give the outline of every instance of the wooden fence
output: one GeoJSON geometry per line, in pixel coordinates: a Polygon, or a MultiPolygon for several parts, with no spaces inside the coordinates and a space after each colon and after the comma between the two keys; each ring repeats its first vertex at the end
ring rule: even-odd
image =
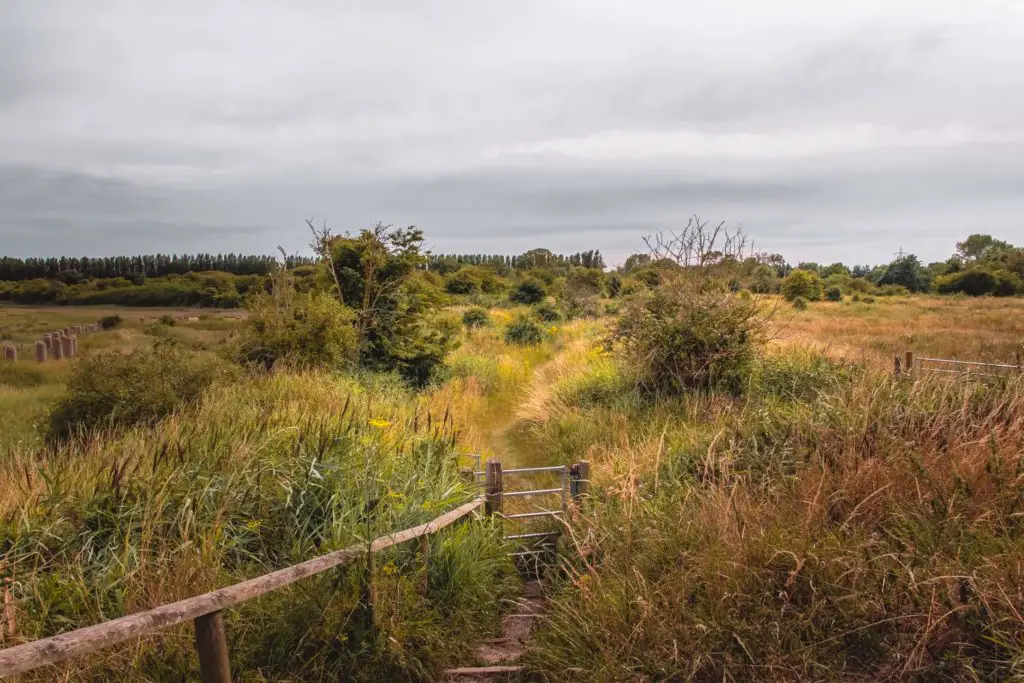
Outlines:
{"type": "Polygon", "coordinates": [[[977,361],[968,361],[918,356],[911,351],[906,351],[903,357],[898,355],[894,356],[894,366],[895,374],[911,374],[927,372],[934,372],[955,375],[966,375],[986,377],[1003,377],[1015,374],[1024,373],[1024,360],[1020,351],[1016,354],[1015,364],[993,363],[977,361]]]}
{"type": "MultiPolygon", "coordinates": [[[[194,622],[195,640],[203,683],[230,683],[231,678],[222,610],[252,600],[302,579],[351,562],[361,557],[366,558],[363,600],[370,626],[375,624],[376,593],[373,578],[375,553],[417,539],[424,539],[483,507],[486,499],[480,497],[424,524],[378,538],[370,544],[346,548],[231,586],[149,610],[55,636],[0,650],[0,678],[5,678],[43,666],[54,664],[163,630],[190,620],[194,622]]],[[[424,564],[427,560],[428,544],[421,542],[420,548],[424,564]]]]}
{"type": "MultiPolygon", "coordinates": [[[[374,554],[419,538],[419,550],[424,567],[429,560],[429,536],[484,507],[486,514],[501,514],[503,491],[502,463],[490,460],[487,465],[484,495],[424,524],[375,539],[372,543],[343,549],[231,586],[149,610],[47,638],[0,650],[0,678],[6,678],[40,667],[54,664],[163,630],[190,620],[194,623],[195,641],[203,683],[231,683],[227,641],[221,611],[254,599],[303,579],[365,557],[365,568],[361,596],[369,628],[376,627],[376,585],[374,579],[374,554]]],[[[573,466],[572,494],[574,498],[586,495],[589,487],[589,464],[579,463],[573,466]]]]}

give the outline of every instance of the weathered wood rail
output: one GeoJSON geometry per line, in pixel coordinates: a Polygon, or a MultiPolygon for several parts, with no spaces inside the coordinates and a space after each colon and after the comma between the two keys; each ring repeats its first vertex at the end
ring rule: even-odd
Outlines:
{"type": "MultiPolygon", "coordinates": [[[[346,548],[252,579],[197,596],[66,633],[0,650],[0,678],[6,678],[44,666],[55,664],[166,629],[190,620],[194,622],[195,640],[203,683],[230,683],[231,679],[227,643],[221,610],[258,598],[300,580],[349,563],[359,558],[366,558],[363,600],[370,626],[375,624],[376,591],[373,576],[373,557],[375,553],[417,539],[423,540],[483,507],[486,498],[480,497],[424,524],[377,538],[369,544],[346,548]]],[[[427,562],[428,543],[420,542],[423,563],[427,562]]]]}
{"type": "Polygon", "coordinates": [[[894,369],[896,375],[926,372],[933,372],[956,375],[971,375],[985,377],[1003,377],[1019,373],[1024,373],[1024,359],[1021,352],[1016,353],[1015,363],[997,363],[917,356],[913,351],[906,351],[902,358],[898,355],[894,356],[894,369]]]}

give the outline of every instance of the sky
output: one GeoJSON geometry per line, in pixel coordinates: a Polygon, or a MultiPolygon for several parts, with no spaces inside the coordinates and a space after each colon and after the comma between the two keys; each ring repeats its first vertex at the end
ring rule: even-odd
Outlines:
{"type": "Polygon", "coordinates": [[[0,0],[0,255],[104,255],[161,252],[308,252],[307,217],[343,233],[381,222],[422,227],[432,250],[447,253],[517,253],[540,246],[564,253],[599,248],[612,264],[643,248],[643,235],[680,228],[691,214],[744,229],[758,249],[782,253],[791,261],[887,263],[900,248],[927,261],[945,259],[964,236],[979,231],[1019,244],[1024,236],[1024,0],[791,1],[577,0],[383,0],[379,2],[215,0],[144,3],[133,0],[0,0]]]}

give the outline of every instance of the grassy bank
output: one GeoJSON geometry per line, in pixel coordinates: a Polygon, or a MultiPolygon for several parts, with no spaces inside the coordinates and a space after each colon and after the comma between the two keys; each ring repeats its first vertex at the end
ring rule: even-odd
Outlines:
{"type": "Polygon", "coordinates": [[[595,351],[531,415],[533,441],[568,462],[584,452],[594,464],[596,501],[576,533],[577,554],[532,658],[551,680],[845,680],[852,679],[995,680],[1019,674],[1024,631],[1021,567],[1024,545],[1019,523],[1024,432],[1024,385],[1019,377],[984,385],[933,378],[910,381],[792,347],[761,359],[742,398],[696,392],[673,400],[643,398],[613,361],[595,351]]]}

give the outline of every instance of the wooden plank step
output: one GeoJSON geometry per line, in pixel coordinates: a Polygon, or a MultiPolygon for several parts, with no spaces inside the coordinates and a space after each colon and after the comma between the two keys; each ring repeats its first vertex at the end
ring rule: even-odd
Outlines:
{"type": "Polygon", "coordinates": [[[445,670],[444,673],[450,676],[460,676],[481,675],[507,673],[517,673],[522,671],[523,666],[483,666],[481,667],[463,667],[445,670]]]}

